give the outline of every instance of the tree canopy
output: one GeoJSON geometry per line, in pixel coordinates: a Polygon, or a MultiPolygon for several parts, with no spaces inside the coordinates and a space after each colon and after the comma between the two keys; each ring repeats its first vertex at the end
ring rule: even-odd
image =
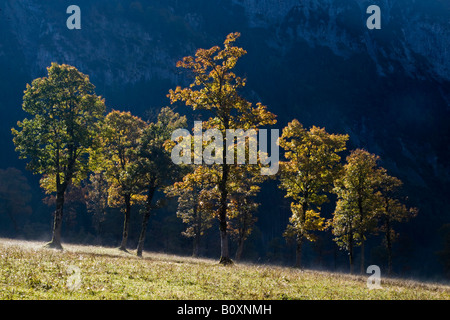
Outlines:
{"type": "MultiPolygon", "coordinates": [[[[280,189],[289,203],[290,217],[282,222],[282,228],[287,225],[282,237],[295,240],[297,266],[302,267],[302,247],[318,240],[328,225],[338,246],[348,252],[351,272],[354,264],[354,247],[361,247],[361,271],[364,271],[365,242],[369,235],[379,232],[383,233],[388,256],[389,273],[392,268],[392,244],[396,238],[396,223],[407,220],[417,214],[417,209],[407,207],[405,198],[398,195],[402,182],[378,165],[379,157],[363,149],[352,150],[344,162],[340,155],[347,149],[348,135],[328,133],[324,128],[313,126],[306,128],[295,118],[283,128],[281,138],[278,129],[272,129],[270,151],[277,156],[268,158],[267,129],[276,123],[276,116],[262,104],[249,102],[240,92],[246,84],[246,79],[234,74],[237,63],[247,52],[234,44],[241,34],[231,32],[220,46],[197,50],[194,56],[186,56],[176,64],[190,73],[194,81],[185,87],[178,86],[167,95],[174,108],[177,103],[190,107],[194,119],[193,138],[187,129],[187,119],[169,107],[161,108],[156,119],[145,120],[128,112],[113,110],[106,114],[104,100],[96,94],[88,76],[71,66],[54,63],[47,69],[49,76],[36,79],[24,90],[23,109],[28,115],[12,129],[13,140],[20,158],[27,159],[27,169],[41,176],[40,185],[49,194],[45,203],[55,205],[53,235],[49,247],[61,248],[61,229],[64,204],[81,201],[93,218],[94,229],[99,233],[108,212],[124,212],[122,237],[119,249],[127,250],[131,212],[138,208],[143,217],[137,245],[137,255],[142,257],[149,220],[155,209],[163,207],[166,197],[176,197],[177,203],[176,215],[186,226],[182,234],[193,239],[193,255],[198,257],[200,239],[217,221],[220,238],[220,264],[231,264],[228,240],[230,234],[237,243],[236,260],[242,257],[244,243],[261,220],[256,215],[261,203],[259,196],[263,185],[269,178],[278,179],[280,189]],[[174,134],[179,129],[183,132],[182,161],[173,159],[180,149],[174,134]],[[278,174],[267,172],[268,159],[276,163],[278,174]],[[336,195],[335,210],[325,204],[336,195]],[[279,164],[279,147],[284,151],[279,164]],[[326,221],[326,214],[332,214],[332,218],[326,221]]],[[[18,173],[17,184],[3,184],[1,190],[5,210],[17,230],[15,215],[18,208],[25,212],[30,211],[26,180],[18,173]],[[22,202],[10,193],[22,185],[24,189],[22,202]]],[[[163,227],[181,231],[181,224],[163,227]]],[[[0,171],[8,178],[14,170],[0,171]]]]}
{"type": "Polygon", "coordinates": [[[134,168],[137,161],[136,151],[146,124],[142,119],[133,115],[129,112],[124,112],[112,110],[105,118],[102,124],[100,139],[102,148],[97,150],[95,157],[93,157],[92,165],[96,171],[104,171],[109,186],[108,193],[108,202],[110,206],[123,208],[124,216],[124,222],[122,238],[120,249],[125,251],[128,239],[129,225],[132,203],[140,200],[140,191],[135,181],[136,178],[134,168]]]}
{"type": "Polygon", "coordinates": [[[347,135],[328,134],[324,128],[313,127],[308,130],[297,120],[295,119],[284,128],[280,141],[280,145],[285,151],[286,161],[281,163],[280,180],[280,188],[286,191],[286,197],[292,200],[290,207],[292,213],[285,233],[285,237],[295,238],[297,246],[297,257],[296,266],[301,267],[301,248],[304,239],[311,241],[316,239],[314,232],[323,230],[325,226],[325,220],[320,214],[322,204],[327,201],[334,182],[340,171],[340,152],[346,149],[347,135]]]}
{"type": "Polygon", "coordinates": [[[36,174],[42,175],[41,186],[49,193],[55,192],[57,197],[53,238],[49,245],[60,248],[61,244],[60,236],[62,213],[64,201],[64,194],[69,184],[78,182],[85,178],[88,171],[89,156],[92,150],[98,147],[98,123],[103,118],[105,110],[104,100],[93,92],[95,88],[90,82],[88,76],[80,72],[75,67],[53,63],[47,70],[49,76],[33,80],[31,85],[27,84],[23,99],[23,110],[31,117],[18,122],[16,126],[20,129],[12,128],[13,140],[20,157],[28,160],[27,168],[36,174]]]}
{"type": "Polygon", "coordinates": [[[190,56],[183,58],[176,66],[189,70],[193,74],[194,80],[186,89],[179,86],[174,90],[170,90],[168,95],[172,103],[181,101],[196,111],[204,110],[209,112],[210,116],[203,124],[203,128],[219,130],[223,138],[222,143],[222,163],[207,166],[211,170],[215,171],[218,177],[217,185],[219,194],[218,217],[221,236],[221,263],[226,264],[231,262],[229,251],[227,230],[228,210],[228,198],[230,191],[230,182],[238,181],[234,176],[234,164],[226,163],[227,140],[226,133],[227,129],[257,129],[263,126],[276,123],[275,115],[267,110],[260,102],[254,105],[239,94],[239,90],[245,86],[247,80],[236,75],[233,71],[239,59],[247,52],[243,49],[233,45],[239,37],[240,33],[231,33],[226,38],[222,48],[215,46],[209,49],[198,49],[194,57],[190,56]]]}

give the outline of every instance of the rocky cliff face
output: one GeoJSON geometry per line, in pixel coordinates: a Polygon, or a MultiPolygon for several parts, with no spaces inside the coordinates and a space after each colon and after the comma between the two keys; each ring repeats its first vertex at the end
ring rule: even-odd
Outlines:
{"type": "MultiPolygon", "coordinates": [[[[183,54],[193,50],[199,37],[207,38],[215,35],[208,32],[216,27],[208,25],[209,8],[200,6],[195,2],[182,5],[175,1],[169,1],[167,6],[161,5],[145,6],[153,2],[133,2],[127,6],[115,1],[99,1],[94,4],[84,1],[78,1],[82,11],[82,31],[68,31],[65,22],[68,16],[65,11],[68,1],[43,2],[36,0],[17,1],[6,0],[2,7],[2,15],[6,22],[1,33],[15,41],[33,75],[37,75],[54,59],[77,65],[88,73],[102,74],[105,82],[110,83],[115,78],[121,82],[135,82],[155,77],[162,77],[176,80],[173,64],[183,54]],[[162,29],[174,26],[185,30],[168,38],[163,38],[168,32],[162,29]],[[153,9],[155,14],[148,14],[153,9]]],[[[223,9],[228,19],[232,19],[243,10],[247,20],[242,22],[240,28],[275,30],[274,36],[265,39],[266,43],[278,46],[280,50],[298,40],[305,40],[311,47],[324,46],[330,48],[334,54],[347,58],[357,54],[368,54],[375,64],[380,75],[390,74],[399,66],[410,76],[425,79],[450,80],[450,52],[448,48],[450,37],[449,5],[440,0],[428,1],[384,0],[380,1],[354,0],[234,0],[230,1],[218,1],[216,5],[223,9]],[[372,31],[365,28],[366,10],[370,4],[378,4],[382,11],[382,30],[372,31]],[[421,2],[430,4],[422,7],[421,2]]]]}
{"type": "MultiPolygon", "coordinates": [[[[81,9],[82,30],[68,30],[66,26],[68,1],[6,0],[0,6],[0,24],[1,28],[0,55],[1,59],[19,64],[31,78],[42,76],[52,61],[72,64],[95,79],[99,88],[131,85],[163,80],[174,85],[183,79],[174,64],[185,55],[192,54],[197,47],[208,47],[221,42],[227,32],[239,31],[243,33],[242,45],[249,48],[249,57],[257,62],[243,71],[254,75],[257,70],[265,72],[284,70],[283,78],[293,78],[306,86],[296,89],[300,94],[304,88],[313,85],[312,74],[323,79],[334,77],[346,78],[361,72],[360,68],[366,64],[368,74],[373,67],[377,74],[371,74],[374,91],[386,90],[380,83],[403,77],[405,81],[422,81],[433,86],[442,109],[449,109],[450,93],[450,4],[444,0],[422,1],[396,0],[258,0],[200,1],[136,1],[125,4],[120,1],[77,1],[81,9]],[[382,11],[382,30],[368,30],[365,26],[366,8],[371,4],[378,4],[382,11]],[[329,61],[335,61],[324,69],[304,70],[301,76],[294,67],[288,65],[294,57],[298,61],[309,59],[308,65],[320,66],[329,61]],[[265,61],[257,61],[258,56],[264,56],[265,61]]],[[[359,90],[362,84],[350,79],[349,87],[359,90]]],[[[324,87],[317,86],[311,94],[323,93],[324,87]]],[[[259,97],[264,95],[256,85],[253,90],[259,97]]],[[[275,110],[282,107],[274,105],[275,110]]]]}
{"type": "Polygon", "coordinates": [[[113,10],[114,15],[108,17],[108,11],[104,12],[102,6],[97,7],[91,4],[81,5],[82,30],[71,31],[66,28],[66,20],[69,16],[62,1],[47,3],[32,0],[30,1],[7,1],[4,7],[4,15],[8,17],[8,22],[7,30],[3,30],[10,38],[11,42],[17,45],[17,51],[23,54],[25,63],[32,77],[41,76],[51,61],[71,64],[88,74],[95,75],[103,84],[108,85],[115,83],[133,83],[159,77],[168,78],[174,81],[176,77],[175,66],[176,58],[170,56],[166,46],[162,45],[158,30],[154,32],[113,10]]]}
{"type": "MultiPolygon", "coordinates": [[[[435,83],[432,98],[445,109],[449,109],[450,93],[449,85],[450,79],[450,7],[447,2],[438,0],[430,1],[386,0],[375,1],[357,0],[253,0],[209,1],[207,5],[200,1],[181,2],[177,1],[139,1],[123,4],[119,1],[77,1],[81,9],[82,30],[68,30],[66,25],[68,1],[43,2],[38,0],[6,0],[0,8],[1,38],[0,56],[5,60],[16,61],[32,79],[45,74],[45,68],[53,61],[72,64],[93,78],[98,87],[108,92],[108,88],[160,81],[174,85],[183,80],[174,63],[184,55],[192,54],[197,47],[220,43],[226,33],[238,30],[243,33],[243,46],[252,43],[250,55],[256,61],[255,52],[264,52],[266,62],[258,61],[258,69],[266,72],[285,72],[277,75],[304,85],[295,89],[293,100],[283,102],[297,104],[296,100],[324,93],[327,87],[341,90],[334,99],[330,98],[326,103],[339,104],[339,94],[343,104],[351,103],[346,97],[355,94],[348,90],[361,91],[360,85],[375,85],[372,95],[390,90],[381,84],[403,76],[405,81],[424,81],[428,84],[435,83]],[[368,30],[365,26],[367,6],[377,4],[382,10],[382,30],[368,30]],[[350,78],[361,72],[364,67],[367,75],[372,67],[377,73],[370,75],[373,79],[357,83],[350,78]],[[322,79],[333,77],[350,82],[345,88],[322,79]],[[309,59],[303,70],[296,70],[287,64],[303,60],[309,59]],[[321,69],[326,60],[335,62],[321,69]],[[321,78],[315,86],[313,77],[321,78]],[[308,64],[318,68],[308,70],[308,64]],[[275,60],[277,66],[269,66],[275,60]]],[[[361,134],[368,130],[352,129],[347,120],[345,128],[355,134],[355,141],[361,142],[361,134]]],[[[429,106],[415,104],[410,107],[417,113],[430,111],[429,106]]],[[[251,88],[258,97],[264,97],[265,86],[251,88]]],[[[303,108],[317,108],[317,105],[305,103],[303,108]]],[[[276,105],[272,106],[276,112],[283,107],[276,105]]],[[[244,71],[254,75],[256,70],[244,71]]],[[[364,123],[358,120],[362,129],[364,123]]],[[[406,99],[390,97],[386,99],[406,99]]]]}
{"type": "Polygon", "coordinates": [[[450,80],[450,71],[449,67],[450,55],[448,47],[450,42],[450,9],[448,4],[432,1],[430,6],[421,6],[415,2],[398,0],[369,1],[365,0],[344,1],[326,0],[291,0],[283,1],[235,0],[234,2],[244,7],[250,26],[265,28],[269,26],[274,26],[278,28],[280,38],[293,40],[304,39],[312,46],[327,46],[337,55],[348,57],[355,54],[365,53],[370,55],[381,75],[392,73],[395,65],[399,64],[410,76],[421,78],[433,78],[446,81],[450,80]],[[373,4],[379,5],[381,9],[382,23],[382,31],[371,31],[364,27],[366,20],[369,16],[366,12],[367,8],[373,4]]]}

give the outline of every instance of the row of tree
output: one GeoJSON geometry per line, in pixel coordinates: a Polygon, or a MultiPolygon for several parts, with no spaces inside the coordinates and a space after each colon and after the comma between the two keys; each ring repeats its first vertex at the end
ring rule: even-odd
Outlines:
{"type": "MultiPolygon", "coordinates": [[[[131,208],[138,204],[142,214],[142,225],[136,253],[142,255],[147,227],[152,211],[164,204],[164,200],[154,201],[156,192],[162,192],[179,200],[177,214],[188,226],[184,234],[194,240],[194,255],[198,254],[200,239],[216,217],[219,222],[221,245],[221,264],[231,263],[228,242],[230,232],[236,237],[238,244],[236,258],[240,259],[244,244],[256,220],[255,215],[259,205],[255,199],[264,180],[277,178],[290,201],[291,217],[284,236],[295,239],[297,246],[297,266],[301,267],[301,254],[304,241],[315,241],[320,230],[331,229],[338,245],[348,251],[353,272],[353,247],[360,246],[364,257],[364,242],[369,234],[379,230],[384,232],[391,266],[391,246],[394,239],[393,223],[413,216],[417,210],[408,208],[399,201],[397,192],[402,183],[377,165],[378,157],[360,149],[351,152],[344,165],[340,154],[346,149],[347,135],[328,134],[323,128],[313,127],[306,130],[298,120],[293,120],[283,130],[278,144],[284,151],[284,159],[280,163],[279,175],[263,177],[260,170],[263,165],[259,154],[257,164],[228,163],[175,165],[170,156],[175,143],[171,138],[173,130],[187,127],[187,119],[167,107],[161,109],[157,119],[145,121],[129,112],[111,111],[105,116],[106,109],[104,100],[96,95],[88,77],[71,66],[53,63],[48,69],[48,77],[35,79],[26,89],[23,100],[23,110],[31,116],[18,123],[18,128],[13,128],[14,142],[21,158],[28,159],[27,168],[42,176],[40,185],[49,193],[55,194],[55,206],[53,234],[49,247],[61,248],[61,228],[65,195],[69,186],[88,180],[89,199],[88,206],[92,212],[104,212],[106,207],[121,207],[124,213],[123,235],[120,249],[126,250],[131,208]],[[338,197],[332,220],[325,221],[321,214],[321,206],[329,200],[333,193],[338,197]]],[[[254,105],[238,94],[247,81],[232,72],[239,58],[246,53],[244,49],[234,46],[239,34],[233,33],[228,35],[222,48],[199,49],[195,55],[183,58],[176,66],[189,70],[195,80],[187,87],[170,90],[168,96],[172,104],[181,103],[200,115],[208,114],[202,128],[215,129],[222,133],[223,145],[227,146],[227,129],[257,130],[276,123],[276,116],[260,103],[254,105]]],[[[223,147],[222,156],[226,158],[227,147],[223,147]]],[[[208,141],[203,141],[203,152],[208,146],[208,141]]],[[[192,151],[196,152],[193,142],[192,151]]]]}
{"type": "Polygon", "coordinates": [[[399,199],[399,192],[402,184],[400,180],[387,174],[386,170],[378,165],[379,157],[362,149],[352,150],[344,165],[338,153],[344,150],[348,136],[329,134],[322,128],[313,127],[307,130],[295,119],[284,129],[280,144],[285,150],[286,161],[282,163],[280,178],[280,187],[286,191],[286,197],[292,199],[291,206],[292,215],[285,233],[286,237],[295,238],[297,246],[297,266],[301,266],[301,255],[303,241],[316,241],[318,231],[331,229],[335,240],[339,247],[348,251],[351,273],[354,268],[354,248],[361,245],[361,273],[365,272],[364,256],[365,240],[369,235],[379,231],[383,232],[385,244],[388,254],[388,273],[392,273],[392,244],[396,237],[393,227],[394,223],[408,220],[417,214],[417,208],[407,208],[399,199]],[[321,215],[321,206],[328,201],[332,193],[338,197],[332,219],[326,220],[321,215]]]}

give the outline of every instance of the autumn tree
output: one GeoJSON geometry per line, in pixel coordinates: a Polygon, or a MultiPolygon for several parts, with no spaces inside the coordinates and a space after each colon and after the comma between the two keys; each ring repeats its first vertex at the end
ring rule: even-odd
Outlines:
{"type": "Polygon", "coordinates": [[[376,193],[382,176],[386,171],[378,166],[377,162],[379,157],[366,151],[367,150],[357,149],[352,151],[346,160],[342,177],[336,181],[334,190],[338,198],[335,210],[330,225],[338,246],[348,251],[349,255],[350,271],[353,274],[354,266],[354,246],[361,246],[361,273],[365,273],[364,257],[365,241],[368,234],[375,230],[376,224],[376,214],[379,209],[379,202],[376,193]]]}
{"type": "Polygon", "coordinates": [[[324,128],[313,127],[308,130],[297,120],[295,119],[284,128],[280,141],[280,146],[284,149],[286,161],[282,162],[280,166],[280,188],[286,191],[286,197],[292,200],[290,207],[292,213],[284,237],[296,239],[296,266],[301,268],[301,261],[302,247],[304,240],[311,241],[317,240],[314,232],[323,230],[325,226],[325,219],[320,215],[322,206],[327,200],[335,179],[339,171],[339,166],[341,158],[338,153],[345,150],[348,136],[327,133],[324,128]]]}
{"type": "Polygon", "coordinates": [[[108,182],[103,171],[99,172],[95,172],[90,175],[89,180],[85,188],[85,195],[84,193],[86,207],[88,212],[92,214],[92,220],[94,228],[98,234],[102,234],[102,225],[106,218],[106,214],[108,207],[108,182]]]}
{"type": "Polygon", "coordinates": [[[381,224],[379,228],[384,234],[384,244],[385,244],[388,256],[388,275],[392,275],[392,244],[398,236],[394,229],[394,223],[405,222],[416,216],[418,212],[418,208],[409,208],[399,200],[399,190],[402,185],[402,181],[395,177],[391,176],[384,172],[381,176],[377,194],[380,202],[378,212],[378,217],[381,224]]]}
{"type": "Polygon", "coordinates": [[[94,93],[94,84],[89,81],[89,77],[80,72],[75,67],[53,63],[47,68],[48,76],[33,80],[31,85],[27,85],[23,99],[23,110],[31,117],[17,123],[18,129],[12,129],[14,143],[21,158],[29,160],[27,168],[36,174],[42,175],[41,185],[47,192],[56,194],[56,207],[54,215],[53,233],[52,240],[48,243],[49,247],[61,249],[61,230],[65,191],[71,183],[76,184],[83,179],[88,171],[88,162],[91,151],[97,148],[98,121],[104,117],[105,108],[104,101],[94,93]]]}
{"type": "Polygon", "coordinates": [[[170,141],[172,132],[175,130],[186,126],[186,117],[181,116],[168,107],[161,109],[156,122],[148,124],[142,133],[140,141],[136,150],[136,161],[132,167],[134,177],[136,177],[135,182],[145,194],[142,225],[137,248],[137,255],[142,256],[147,227],[150,216],[153,209],[159,207],[161,202],[153,204],[153,199],[156,191],[164,191],[164,188],[174,183],[178,178],[181,173],[180,167],[172,162],[170,153],[166,145],[170,141]]]}
{"type": "Polygon", "coordinates": [[[136,179],[134,167],[136,164],[137,158],[136,151],[139,145],[141,137],[147,124],[141,118],[134,116],[129,112],[122,112],[114,110],[105,116],[101,131],[101,150],[99,149],[92,161],[92,165],[96,172],[104,171],[105,176],[108,182],[108,205],[112,207],[121,207],[124,214],[124,219],[122,239],[119,249],[126,250],[129,230],[129,226],[132,204],[141,199],[139,196],[140,191],[136,183],[136,179]]]}
{"type": "Polygon", "coordinates": [[[194,77],[194,82],[185,88],[178,87],[174,90],[170,90],[169,94],[172,104],[180,100],[196,111],[203,110],[209,112],[210,118],[202,123],[204,129],[217,129],[223,138],[222,142],[221,155],[215,155],[219,160],[210,166],[211,170],[215,170],[219,175],[217,186],[219,194],[218,209],[218,214],[221,243],[221,254],[220,263],[225,264],[231,263],[228,243],[227,222],[229,218],[228,205],[228,197],[230,189],[230,181],[234,180],[233,165],[225,161],[227,149],[227,138],[226,131],[232,129],[255,130],[263,126],[276,123],[274,114],[267,111],[266,107],[259,103],[255,106],[240,96],[238,91],[246,85],[246,79],[237,76],[233,71],[239,59],[247,52],[243,49],[233,45],[240,35],[239,33],[231,33],[226,38],[223,49],[218,46],[207,49],[198,49],[194,57],[190,56],[184,58],[177,63],[177,67],[181,67],[190,71],[194,77]]]}
{"type": "Polygon", "coordinates": [[[235,255],[235,260],[240,262],[244,248],[244,244],[250,235],[257,220],[255,214],[258,209],[260,204],[256,201],[256,197],[261,188],[260,185],[268,178],[259,174],[259,168],[256,166],[240,166],[234,168],[236,179],[230,186],[231,187],[228,204],[229,212],[229,227],[231,235],[237,242],[237,247],[235,255]]]}
{"type": "Polygon", "coordinates": [[[200,247],[201,239],[208,229],[212,227],[214,217],[214,213],[217,209],[217,202],[219,195],[215,187],[217,177],[205,166],[198,165],[192,166],[191,171],[186,174],[181,181],[176,182],[165,190],[167,196],[176,197],[178,202],[177,213],[177,217],[181,219],[188,226],[182,234],[187,237],[193,239],[193,257],[198,257],[200,247]]]}

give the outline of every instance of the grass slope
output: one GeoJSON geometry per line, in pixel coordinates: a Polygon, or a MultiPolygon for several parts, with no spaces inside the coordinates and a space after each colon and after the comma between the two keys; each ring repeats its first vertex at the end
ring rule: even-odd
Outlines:
{"type": "Polygon", "coordinates": [[[44,243],[0,239],[0,299],[185,299],[189,300],[202,299],[217,299],[221,300],[236,299],[405,299],[450,299],[450,286],[392,279],[382,279],[382,290],[369,290],[366,285],[367,276],[353,276],[345,274],[300,270],[285,267],[239,264],[231,266],[220,266],[217,261],[206,259],[198,259],[145,252],[143,258],[138,258],[132,254],[123,252],[113,248],[92,247],[66,244],[64,252],[41,248],[44,243]],[[69,289],[78,270],[80,275],[80,286],[74,290],[69,289]]]}

